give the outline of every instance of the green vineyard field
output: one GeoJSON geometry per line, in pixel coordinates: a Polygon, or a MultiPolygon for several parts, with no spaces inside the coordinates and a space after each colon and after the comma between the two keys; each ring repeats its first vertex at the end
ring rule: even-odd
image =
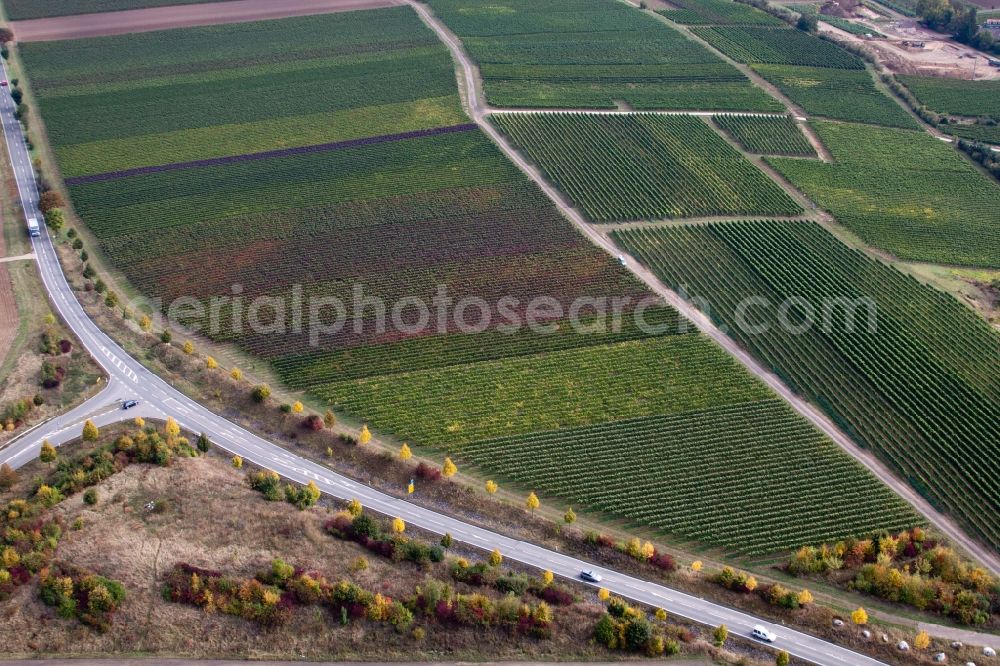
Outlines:
{"type": "Polygon", "coordinates": [[[576,505],[585,505],[642,525],[651,525],[686,539],[711,543],[748,555],[794,549],[802,542],[833,540],[853,534],[911,526],[921,522],[912,509],[779,401],[761,401],[669,416],[640,418],[613,424],[575,428],[476,442],[458,450],[461,458],[576,505]],[[794,492],[775,492],[775,488],[794,488],[794,492]]]}
{"type": "Polygon", "coordinates": [[[816,403],[861,444],[877,453],[931,500],[946,509],[995,547],[1000,544],[1000,477],[992,473],[1000,441],[1000,336],[958,301],[848,247],[814,223],[747,222],[613,232],[615,239],[638,257],[671,286],[681,287],[737,340],[768,365],[794,389],[816,403]]]}
{"type": "Polygon", "coordinates": [[[65,178],[122,169],[306,145],[468,122],[460,108],[448,50],[403,7],[377,12],[360,12],[69,41],[31,43],[20,46],[65,178]]]}
{"type": "Polygon", "coordinates": [[[934,112],[968,117],[985,116],[1000,120],[1000,80],[973,81],[935,77],[900,75],[899,79],[917,98],[920,102],[934,112]]]}
{"type": "Polygon", "coordinates": [[[777,185],[699,119],[688,116],[641,114],[629,116],[589,114],[495,114],[492,121],[508,134],[591,219],[598,222],[736,214],[795,215],[802,209],[777,185]]]}
{"type": "Polygon", "coordinates": [[[728,0],[673,0],[670,4],[681,9],[658,10],[658,13],[675,22],[686,25],[785,25],[781,20],[767,13],[748,5],[728,0]]]}
{"type": "Polygon", "coordinates": [[[365,414],[379,430],[422,445],[455,448],[476,440],[564,428],[651,415],[675,413],[767,399],[769,392],[705,338],[698,335],[675,335],[604,346],[592,346],[530,356],[330,384],[315,391],[349,413],[365,414]]]}
{"type": "Polygon", "coordinates": [[[941,130],[955,136],[976,141],[1000,145],[1000,125],[966,124],[948,124],[950,125],[940,126],[941,130]]]}
{"type": "Polygon", "coordinates": [[[996,223],[1000,189],[996,182],[981,174],[952,147],[925,133],[860,125],[814,122],[814,127],[820,139],[833,155],[833,164],[768,157],[769,162],[797,187],[868,243],[908,260],[972,266],[1000,267],[1000,228],[996,223]]]}
{"type": "Polygon", "coordinates": [[[756,154],[816,157],[816,153],[809,141],[791,118],[787,117],[761,116],[742,116],[721,115],[713,117],[713,122],[736,140],[748,152],[756,154]]]}
{"type": "Polygon", "coordinates": [[[746,64],[778,64],[860,70],[865,68],[862,60],[833,44],[801,31],[786,27],[749,27],[720,26],[693,29],[697,35],[733,59],[746,64]]]}
{"type": "Polygon", "coordinates": [[[736,69],[659,20],[622,3],[599,0],[564,0],[558,3],[540,3],[534,0],[429,0],[430,8],[462,41],[466,49],[481,69],[487,101],[501,107],[615,108],[620,101],[639,109],[691,109],[780,111],[781,106],[736,69]]]}
{"type": "Polygon", "coordinates": [[[888,96],[876,88],[874,81],[868,71],[782,65],[757,64],[752,67],[759,74],[778,87],[781,92],[803,108],[809,114],[834,119],[910,129],[917,129],[916,121],[888,96]]]}

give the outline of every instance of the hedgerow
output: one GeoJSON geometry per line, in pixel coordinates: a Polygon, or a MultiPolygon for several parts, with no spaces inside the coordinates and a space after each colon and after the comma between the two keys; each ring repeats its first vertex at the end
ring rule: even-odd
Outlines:
{"type": "Polygon", "coordinates": [[[273,560],[270,570],[250,579],[240,579],[227,576],[219,572],[177,563],[168,575],[162,593],[166,601],[198,606],[210,613],[216,611],[239,617],[263,627],[276,627],[288,623],[294,607],[319,605],[329,609],[334,617],[346,624],[349,619],[366,619],[390,624],[402,631],[412,623],[413,613],[402,604],[378,593],[373,593],[345,580],[331,584],[321,576],[295,569],[280,560],[273,560]]]}
{"type": "Polygon", "coordinates": [[[948,616],[963,624],[984,625],[1000,607],[1000,582],[981,567],[960,558],[954,550],[940,544],[921,529],[917,528],[894,535],[883,533],[872,539],[850,540],[815,547],[807,546],[800,549],[791,557],[785,568],[791,573],[800,576],[821,575],[825,579],[880,598],[908,605],[920,610],[948,616]]]}
{"type": "Polygon", "coordinates": [[[110,629],[114,614],[120,607],[126,596],[125,588],[121,583],[66,564],[59,564],[41,569],[39,576],[39,596],[45,604],[56,608],[59,616],[68,619],[75,618],[84,624],[92,627],[103,633],[110,629]]]}

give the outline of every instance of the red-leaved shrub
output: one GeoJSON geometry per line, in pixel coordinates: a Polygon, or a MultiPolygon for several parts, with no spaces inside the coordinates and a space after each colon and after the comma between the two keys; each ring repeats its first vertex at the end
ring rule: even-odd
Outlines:
{"type": "Polygon", "coordinates": [[[415,469],[415,475],[419,478],[424,480],[433,481],[440,479],[441,473],[438,468],[430,466],[423,462],[420,462],[415,469]]]}

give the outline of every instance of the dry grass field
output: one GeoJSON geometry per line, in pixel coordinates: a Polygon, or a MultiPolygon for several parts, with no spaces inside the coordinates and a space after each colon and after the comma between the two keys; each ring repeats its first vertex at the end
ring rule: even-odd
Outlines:
{"type": "MultiPolygon", "coordinates": [[[[468,659],[487,654],[496,659],[607,658],[606,650],[589,645],[590,633],[603,608],[593,599],[572,606],[555,608],[555,631],[551,640],[516,637],[497,629],[476,630],[428,625],[422,641],[383,625],[361,620],[343,627],[326,611],[315,607],[295,609],[291,623],[265,632],[248,621],[221,614],[208,614],[195,607],[162,600],[163,575],[179,562],[222,571],[235,577],[252,577],[277,557],[333,581],[348,579],[370,591],[400,599],[412,596],[415,587],[428,577],[449,579],[445,562],[424,568],[379,557],[350,542],[335,539],[322,530],[330,510],[320,507],[301,512],[285,502],[267,502],[243,483],[243,476],[218,456],[193,459],[181,458],[168,468],[134,464],[98,486],[99,502],[95,507],[86,506],[78,493],[53,509],[64,517],[67,526],[55,558],[123,582],[128,595],[108,634],[99,633],[72,620],[60,619],[38,599],[36,583],[19,587],[12,598],[0,605],[0,622],[6,630],[1,656],[116,655],[136,654],[217,657],[295,659],[468,659]],[[348,565],[361,555],[370,563],[365,571],[352,571],[348,565]],[[68,528],[78,516],[84,522],[79,532],[68,528]]],[[[0,501],[26,494],[41,464],[35,462],[15,488],[0,497],[0,501]]]]}

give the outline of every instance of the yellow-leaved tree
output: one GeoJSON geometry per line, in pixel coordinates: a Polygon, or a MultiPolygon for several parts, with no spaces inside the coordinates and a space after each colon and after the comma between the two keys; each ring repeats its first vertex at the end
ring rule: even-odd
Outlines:
{"type": "Polygon", "coordinates": [[[136,427],[141,429],[145,427],[145,422],[143,418],[141,417],[135,417],[134,421],[133,421],[136,427]]]}
{"type": "Polygon", "coordinates": [[[916,649],[922,650],[927,649],[930,645],[930,638],[929,634],[925,631],[922,630],[915,636],[913,644],[916,649]]]}
{"type": "Polygon", "coordinates": [[[84,441],[95,442],[99,437],[99,430],[95,424],[90,420],[88,419],[83,426],[82,437],[84,441]]]}
{"type": "Polygon", "coordinates": [[[142,331],[147,332],[151,331],[152,324],[152,320],[148,315],[144,314],[139,321],[139,325],[142,331]]]}
{"type": "Polygon", "coordinates": [[[547,586],[551,585],[554,580],[554,576],[553,572],[549,570],[545,570],[542,575],[542,579],[543,585],[547,587],[547,586]]]}
{"type": "Polygon", "coordinates": [[[702,562],[699,560],[697,560],[691,563],[691,570],[697,573],[701,571],[703,566],[702,562]]]}
{"type": "Polygon", "coordinates": [[[602,601],[607,601],[610,597],[610,591],[605,588],[600,588],[598,591],[598,598],[602,601]]]}
{"type": "Polygon", "coordinates": [[[450,458],[451,457],[446,457],[442,466],[441,474],[446,478],[449,478],[455,475],[458,471],[456,466],[450,458]]]}
{"type": "Polygon", "coordinates": [[[299,401],[295,401],[292,406],[292,412],[296,414],[300,414],[303,412],[304,408],[303,404],[299,401]]]}
{"type": "Polygon", "coordinates": [[[495,494],[498,489],[498,485],[495,481],[491,480],[487,480],[485,484],[485,489],[487,493],[491,494],[495,494]]]}
{"type": "Polygon", "coordinates": [[[57,453],[55,448],[48,440],[44,440],[41,447],[40,456],[40,460],[44,463],[50,463],[56,461],[57,453]]]}
{"type": "Polygon", "coordinates": [[[641,550],[641,554],[644,559],[651,559],[655,554],[655,548],[651,542],[647,541],[643,544],[641,550]]]}
{"type": "Polygon", "coordinates": [[[667,613],[665,609],[661,608],[657,608],[655,612],[655,618],[659,621],[663,622],[667,620],[667,613]]]}
{"type": "Polygon", "coordinates": [[[243,460],[241,456],[235,455],[232,459],[232,464],[235,469],[241,469],[243,465],[243,460]]]}
{"type": "Polygon", "coordinates": [[[177,437],[180,433],[180,427],[176,420],[172,417],[168,417],[166,421],[165,428],[165,432],[167,436],[173,437],[177,437]]]}
{"type": "Polygon", "coordinates": [[[372,437],[371,433],[366,423],[365,425],[362,426],[358,439],[359,443],[363,445],[369,443],[372,437]]]}
{"type": "Polygon", "coordinates": [[[218,362],[211,356],[206,357],[206,366],[209,370],[218,368],[218,362]]]}
{"type": "Polygon", "coordinates": [[[397,534],[401,534],[405,531],[406,527],[405,523],[402,518],[396,517],[392,522],[392,528],[393,532],[397,534]]]}
{"type": "Polygon", "coordinates": [[[190,341],[185,341],[185,342],[182,348],[185,354],[193,354],[195,349],[193,343],[190,341]]]}
{"type": "Polygon", "coordinates": [[[864,608],[860,607],[851,613],[851,619],[854,624],[859,625],[863,625],[867,624],[868,620],[868,615],[864,608]]]}
{"type": "Polygon", "coordinates": [[[363,509],[362,505],[358,499],[354,498],[348,503],[347,510],[352,516],[356,517],[362,514],[363,509]]]}
{"type": "Polygon", "coordinates": [[[400,448],[399,453],[399,457],[401,461],[406,461],[412,458],[412,453],[410,447],[405,443],[403,443],[400,448]]]}
{"type": "Polygon", "coordinates": [[[567,524],[572,524],[577,520],[577,516],[572,507],[568,507],[564,515],[564,522],[567,524]]]}
{"type": "Polygon", "coordinates": [[[502,562],[502,555],[499,549],[494,549],[491,553],[489,557],[488,562],[491,567],[498,567],[502,562]]]}
{"type": "Polygon", "coordinates": [[[533,512],[540,506],[540,502],[537,496],[534,492],[530,492],[526,499],[525,504],[526,508],[530,511],[533,512]]]}
{"type": "Polygon", "coordinates": [[[797,594],[797,600],[800,606],[805,606],[811,604],[814,600],[812,593],[808,589],[804,589],[797,594]]]}
{"type": "Polygon", "coordinates": [[[230,377],[234,380],[238,381],[242,379],[243,375],[242,371],[238,368],[234,367],[230,373],[230,377]]]}

